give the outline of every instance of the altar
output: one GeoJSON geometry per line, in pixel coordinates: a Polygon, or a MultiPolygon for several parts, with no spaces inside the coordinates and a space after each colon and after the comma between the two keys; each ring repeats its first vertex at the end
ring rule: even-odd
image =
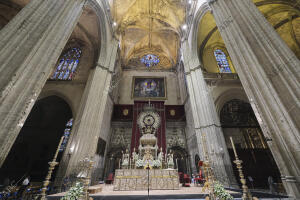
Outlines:
{"type": "Polygon", "coordinates": [[[149,190],[179,190],[179,180],[178,173],[176,169],[149,169],[149,180],[148,177],[148,169],[118,169],[115,173],[115,177],[113,191],[130,191],[147,190],[149,185],[149,190]]]}
{"type": "Polygon", "coordinates": [[[161,124],[161,120],[160,116],[153,106],[150,103],[144,106],[143,112],[141,112],[137,118],[137,122],[139,126],[142,136],[139,138],[138,153],[134,147],[131,153],[126,149],[126,151],[122,153],[122,160],[120,160],[119,167],[115,172],[114,186],[113,191],[134,191],[151,189],[152,190],[174,190],[179,189],[179,178],[177,169],[174,169],[174,163],[173,154],[171,150],[167,153],[164,153],[163,148],[158,146],[157,137],[157,131],[161,124]]]}

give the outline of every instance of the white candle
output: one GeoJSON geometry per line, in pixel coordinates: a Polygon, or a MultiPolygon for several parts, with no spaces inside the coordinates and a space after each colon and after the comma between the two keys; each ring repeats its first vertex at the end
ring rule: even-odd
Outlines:
{"type": "Polygon", "coordinates": [[[233,149],[235,157],[238,158],[238,157],[235,147],[232,137],[230,137],[230,139],[233,149]]]}
{"type": "Polygon", "coordinates": [[[56,161],[57,156],[59,152],[60,148],[64,138],[64,136],[62,136],[57,149],[53,160],[56,161]]]}

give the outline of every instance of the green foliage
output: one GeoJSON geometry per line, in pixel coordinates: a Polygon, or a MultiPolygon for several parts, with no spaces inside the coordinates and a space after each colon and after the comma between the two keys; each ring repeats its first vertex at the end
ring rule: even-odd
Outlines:
{"type": "Polygon", "coordinates": [[[62,200],[77,200],[81,197],[83,196],[84,190],[82,183],[78,182],[74,185],[76,186],[71,187],[70,189],[63,198],[59,199],[62,200]]]}
{"type": "Polygon", "coordinates": [[[221,200],[233,200],[234,198],[227,192],[222,184],[218,182],[215,182],[214,185],[214,192],[217,197],[221,200]]]}

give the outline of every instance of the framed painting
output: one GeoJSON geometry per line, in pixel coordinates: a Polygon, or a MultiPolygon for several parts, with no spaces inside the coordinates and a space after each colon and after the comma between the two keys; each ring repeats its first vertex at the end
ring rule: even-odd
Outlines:
{"type": "Polygon", "coordinates": [[[159,100],[168,98],[167,97],[166,85],[166,81],[165,77],[133,77],[132,86],[132,98],[135,99],[145,100],[152,99],[157,99],[159,100]]]}

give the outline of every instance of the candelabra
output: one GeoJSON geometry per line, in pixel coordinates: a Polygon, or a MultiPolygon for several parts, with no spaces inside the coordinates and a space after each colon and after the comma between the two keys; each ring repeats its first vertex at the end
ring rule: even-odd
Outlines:
{"type": "Polygon", "coordinates": [[[242,160],[239,160],[235,147],[232,137],[230,137],[231,142],[233,149],[235,157],[234,163],[237,165],[238,173],[239,171],[240,180],[242,184],[243,193],[242,200],[250,200],[254,199],[251,194],[246,184],[246,178],[245,180],[244,175],[242,169],[242,160]]]}
{"type": "Polygon", "coordinates": [[[43,183],[43,187],[41,191],[41,200],[46,200],[46,194],[47,188],[50,182],[51,177],[54,169],[57,164],[58,166],[58,162],[56,162],[57,156],[59,152],[60,148],[64,138],[64,136],[62,136],[58,146],[56,152],[52,161],[47,164],[51,165],[49,167],[48,173],[46,177],[44,182],[43,183]]]}
{"type": "Polygon", "coordinates": [[[204,152],[205,161],[203,163],[206,176],[206,180],[203,188],[202,191],[205,191],[207,188],[209,191],[209,199],[213,200],[217,198],[215,198],[214,189],[214,177],[212,169],[210,164],[210,160],[208,154],[206,143],[206,139],[205,134],[202,134],[203,154],[204,152]]]}

